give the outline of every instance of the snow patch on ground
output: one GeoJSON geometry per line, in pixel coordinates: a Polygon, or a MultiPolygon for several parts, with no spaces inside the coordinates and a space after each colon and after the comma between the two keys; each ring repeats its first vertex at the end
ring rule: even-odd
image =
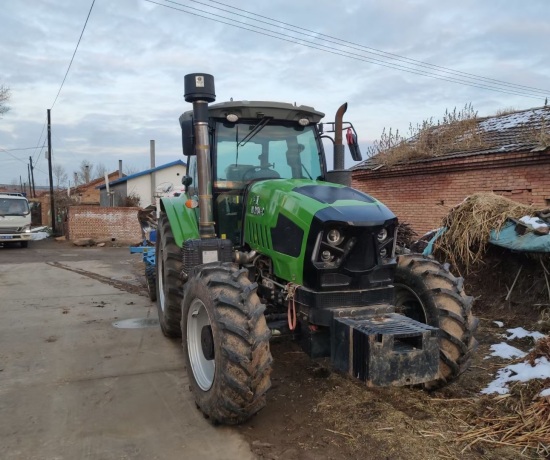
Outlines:
{"type": "Polygon", "coordinates": [[[537,332],[532,332],[528,331],[521,327],[517,327],[519,328],[507,329],[507,331],[510,335],[506,336],[507,340],[520,339],[527,337],[532,337],[535,341],[545,337],[545,335],[541,333],[537,332]]]}
{"type": "Polygon", "coordinates": [[[550,361],[545,357],[535,359],[535,365],[533,366],[526,362],[509,365],[498,371],[496,379],[492,382],[486,388],[481,391],[482,394],[493,394],[491,393],[505,394],[509,393],[508,383],[518,381],[525,382],[534,379],[545,379],[550,378],[550,361]]]}
{"type": "Polygon", "coordinates": [[[501,328],[505,325],[504,324],[502,321],[493,321],[493,323],[497,325],[500,329],[501,328]]]}
{"type": "Polygon", "coordinates": [[[42,240],[48,238],[50,235],[46,232],[33,232],[32,234],[31,232],[32,240],[42,240]]]}
{"type": "MultiPolygon", "coordinates": [[[[503,343],[495,344],[490,347],[493,352],[489,356],[495,357],[506,359],[510,359],[518,357],[522,357],[526,356],[526,353],[506,343],[502,342],[503,343]]],[[[485,359],[489,359],[488,355],[485,359]]]]}
{"type": "MultiPolygon", "coordinates": [[[[497,371],[496,378],[488,386],[481,391],[482,394],[490,394],[497,393],[502,395],[509,393],[508,383],[518,381],[525,382],[534,379],[550,379],[550,362],[548,358],[544,356],[535,359],[533,367],[529,362],[522,362],[509,365],[497,371]]],[[[498,357],[506,359],[519,358],[526,356],[526,353],[506,343],[499,343],[491,346],[492,353],[489,355],[493,357],[498,357]]],[[[527,337],[532,337],[535,341],[547,337],[547,336],[538,332],[531,332],[519,327],[507,330],[508,336],[505,336],[507,340],[520,339],[527,337]]],[[[550,396],[550,388],[541,391],[540,396],[550,396]]],[[[489,359],[488,355],[485,359],[489,359]]]]}

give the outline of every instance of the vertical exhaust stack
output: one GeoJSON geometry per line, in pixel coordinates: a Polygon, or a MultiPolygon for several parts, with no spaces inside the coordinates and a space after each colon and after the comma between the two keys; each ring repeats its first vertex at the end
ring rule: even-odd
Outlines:
{"type": "Polygon", "coordinates": [[[326,181],[348,186],[351,186],[351,172],[346,170],[345,169],[345,147],[343,141],[343,117],[347,109],[347,103],[345,103],[336,111],[335,122],[335,131],[333,157],[333,171],[328,171],[326,175],[326,181]]]}
{"type": "Polygon", "coordinates": [[[184,95],[185,101],[193,104],[193,118],[195,142],[195,153],[197,157],[197,163],[199,202],[199,233],[201,238],[216,238],[215,233],[212,208],[212,186],[210,152],[208,125],[208,103],[215,101],[215,95],[214,76],[207,74],[203,74],[196,73],[186,75],[184,79],[185,91],[184,95]]]}
{"type": "Polygon", "coordinates": [[[343,142],[343,117],[347,109],[347,103],[345,103],[336,111],[335,122],[335,131],[334,148],[333,169],[337,171],[345,169],[345,150],[343,142]]]}

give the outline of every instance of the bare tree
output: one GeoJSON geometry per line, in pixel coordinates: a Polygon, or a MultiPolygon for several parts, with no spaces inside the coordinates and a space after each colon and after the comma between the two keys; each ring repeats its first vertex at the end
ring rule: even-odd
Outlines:
{"type": "Polygon", "coordinates": [[[0,118],[2,118],[2,115],[6,113],[10,110],[10,108],[7,104],[11,96],[11,93],[9,88],[2,85],[0,85],[0,118]]]}
{"type": "Polygon", "coordinates": [[[52,173],[54,177],[56,185],[56,188],[58,191],[61,187],[65,187],[67,183],[68,179],[68,175],[64,167],[58,164],[54,164],[52,167],[52,173]]]}
{"type": "Polygon", "coordinates": [[[97,163],[99,164],[95,165],[93,176],[94,179],[99,178],[103,178],[106,173],[107,173],[107,169],[105,165],[102,163],[97,163]]]}
{"type": "Polygon", "coordinates": [[[131,175],[136,173],[139,172],[139,168],[138,168],[134,166],[126,166],[126,164],[123,168],[123,173],[126,175],[131,175]]]}

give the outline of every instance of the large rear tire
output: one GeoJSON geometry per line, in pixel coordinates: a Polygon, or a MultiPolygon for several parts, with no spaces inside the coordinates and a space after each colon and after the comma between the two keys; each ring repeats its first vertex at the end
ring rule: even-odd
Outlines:
{"type": "Polygon", "coordinates": [[[435,380],[424,384],[425,389],[431,390],[446,385],[455,379],[469,367],[472,356],[477,347],[477,340],[473,337],[479,321],[472,314],[471,310],[473,298],[465,294],[463,287],[463,279],[453,276],[449,271],[448,264],[442,265],[431,258],[416,254],[399,255],[395,276],[396,300],[396,311],[420,322],[439,328],[440,360],[438,376],[435,380]]]}
{"type": "Polygon", "coordinates": [[[167,215],[162,211],[159,217],[157,234],[156,249],[156,287],[157,307],[160,326],[162,331],[165,336],[172,338],[181,337],[181,331],[180,324],[181,320],[181,307],[183,288],[183,282],[181,277],[182,265],[182,260],[180,248],[176,245],[174,237],[167,215]]]}
{"type": "Polygon", "coordinates": [[[182,340],[187,371],[197,406],[214,424],[238,424],[247,420],[265,406],[267,390],[271,387],[270,376],[272,359],[269,346],[270,333],[263,313],[265,308],[256,294],[257,285],[249,281],[246,270],[229,263],[212,263],[204,266],[190,277],[186,284],[182,306],[182,340]]]}

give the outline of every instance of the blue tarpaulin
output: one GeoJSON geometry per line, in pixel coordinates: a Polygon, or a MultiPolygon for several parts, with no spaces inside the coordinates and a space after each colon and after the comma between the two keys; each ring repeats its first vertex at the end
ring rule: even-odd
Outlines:
{"type": "Polygon", "coordinates": [[[492,230],[490,234],[489,242],[502,247],[516,251],[527,252],[543,252],[550,253],[550,235],[538,235],[529,230],[523,234],[518,234],[516,230],[516,224],[514,221],[508,220],[501,229],[500,231],[492,230]]]}

